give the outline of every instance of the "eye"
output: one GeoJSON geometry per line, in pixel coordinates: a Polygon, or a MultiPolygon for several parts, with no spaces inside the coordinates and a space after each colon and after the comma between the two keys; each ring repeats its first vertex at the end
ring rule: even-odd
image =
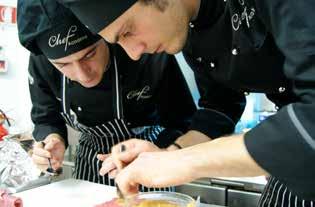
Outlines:
{"type": "Polygon", "coordinates": [[[125,39],[126,38],[132,36],[132,33],[131,32],[127,32],[122,35],[125,39]]]}
{"type": "Polygon", "coordinates": [[[95,55],[96,51],[94,50],[90,52],[84,57],[84,59],[88,59],[93,57],[95,55]]]}
{"type": "Polygon", "coordinates": [[[61,69],[68,65],[68,63],[59,63],[55,65],[61,69]]]}

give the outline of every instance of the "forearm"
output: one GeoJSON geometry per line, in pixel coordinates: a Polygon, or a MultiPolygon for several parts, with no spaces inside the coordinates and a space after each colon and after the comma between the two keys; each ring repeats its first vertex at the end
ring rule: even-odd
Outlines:
{"type": "Polygon", "coordinates": [[[244,144],[244,135],[232,135],[234,136],[225,137],[214,140],[210,142],[205,143],[190,147],[182,150],[182,157],[186,157],[190,162],[190,168],[194,169],[195,179],[203,177],[247,177],[254,176],[267,175],[268,173],[257,164],[250,156],[244,144]]]}
{"type": "MultiPolygon", "coordinates": [[[[211,138],[197,131],[191,130],[184,135],[176,139],[175,143],[181,147],[181,148],[185,148],[188,147],[202,143],[207,142],[212,140],[211,138]]],[[[178,146],[171,144],[167,149],[168,151],[177,150],[179,149],[178,146]]]]}

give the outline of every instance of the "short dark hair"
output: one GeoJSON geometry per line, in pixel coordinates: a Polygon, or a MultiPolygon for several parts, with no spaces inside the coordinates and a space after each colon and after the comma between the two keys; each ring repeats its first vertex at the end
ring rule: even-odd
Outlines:
{"type": "Polygon", "coordinates": [[[156,8],[162,12],[165,11],[165,10],[168,6],[169,5],[169,1],[167,0],[138,0],[142,3],[146,5],[152,5],[156,7],[156,8]]]}

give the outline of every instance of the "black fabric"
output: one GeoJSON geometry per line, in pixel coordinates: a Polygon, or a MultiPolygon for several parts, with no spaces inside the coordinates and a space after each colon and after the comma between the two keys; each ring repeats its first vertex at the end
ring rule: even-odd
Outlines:
{"type": "Polygon", "coordinates": [[[107,26],[117,18],[136,2],[138,0],[80,0],[58,0],[66,6],[69,7],[72,11],[80,20],[82,22],[89,27],[90,30],[96,33],[100,32],[101,30],[107,26]]]}
{"type": "Polygon", "coordinates": [[[69,20],[68,22],[69,18],[62,23],[53,27],[42,34],[41,34],[36,38],[36,42],[38,46],[46,57],[50,59],[56,59],[64,57],[70,55],[88,47],[92,45],[100,39],[101,37],[97,35],[92,34],[85,26],[75,19],[69,20]]]}
{"type": "Polygon", "coordinates": [[[194,114],[193,118],[192,123],[190,127],[191,130],[195,130],[201,132],[206,135],[212,139],[213,139],[226,135],[231,134],[234,132],[234,128],[236,124],[234,121],[224,114],[218,111],[213,110],[209,109],[200,109],[194,114]]]}
{"type": "Polygon", "coordinates": [[[36,55],[44,53],[49,58],[54,59],[61,58],[81,50],[91,45],[100,39],[100,36],[93,34],[73,15],[71,11],[55,1],[47,0],[19,0],[17,9],[19,38],[22,45],[36,55]]]}
{"type": "Polygon", "coordinates": [[[34,124],[33,136],[37,141],[41,141],[45,139],[48,134],[55,133],[59,134],[65,141],[67,147],[68,143],[66,126],[60,113],[62,109],[61,108],[61,103],[57,100],[61,97],[58,93],[60,90],[60,85],[54,83],[61,82],[61,74],[55,70],[49,62],[39,58],[36,62],[34,56],[31,56],[29,62],[29,87],[31,98],[32,104],[31,117],[34,124]],[[38,71],[37,67],[39,63],[42,64],[43,69],[38,71]],[[50,88],[51,85],[54,88],[50,88]]]}
{"type": "Polygon", "coordinates": [[[183,130],[180,130],[168,128],[169,129],[164,129],[158,136],[159,143],[158,141],[157,146],[160,148],[166,148],[170,145],[174,143],[176,139],[183,135],[183,130]]]}
{"type": "MultiPolygon", "coordinates": [[[[127,54],[120,48],[117,53],[117,64],[121,71],[124,114],[130,128],[145,126],[157,125],[158,124],[166,128],[161,137],[158,137],[157,145],[167,145],[169,136],[172,142],[177,138],[173,136],[173,130],[177,130],[183,133],[187,131],[190,124],[191,118],[196,108],[188,87],[181,73],[175,57],[164,54],[150,55],[143,56],[140,60],[135,62],[128,58],[127,54]],[[177,84],[172,88],[168,88],[172,84],[174,80],[177,84]],[[175,94],[174,98],[171,94],[175,94]],[[168,105],[169,101],[172,105],[168,105]]],[[[55,69],[44,56],[36,56],[32,55],[30,59],[29,71],[34,80],[30,87],[30,91],[32,95],[32,120],[39,131],[45,131],[41,126],[48,125],[56,126],[60,131],[64,127],[65,122],[59,114],[62,110],[60,101],[61,91],[60,87],[62,74],[55,69]],[[39,97],[35,94],[41,94],[39,97]]],[[[105,73],[101,82],[97,86],[90,88],[85,88],[76,82],[69,82],[70,103],[72,111],[76,114],[79,122],[87,126],[95,126],[106,122],[113,119],[111,80],[109,73],[112,69],[112,63],[110,69],[105,73]]],[[[40,139],[36,135],[34,139],[40,139]]]]}
{"type": "Polygon", "coordinates": [[[191,23],[194,25],[194,29],[201,29],[206,28],[214,24],[221,15],[224,8],[224,4],[221,3],[223,2],[204,0],[200,0],[200,6],[197,18],[191,23]]]}

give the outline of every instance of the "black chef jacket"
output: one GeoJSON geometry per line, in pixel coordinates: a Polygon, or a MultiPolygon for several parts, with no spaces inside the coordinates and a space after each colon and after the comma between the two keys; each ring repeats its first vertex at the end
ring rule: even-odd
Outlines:
{"type": "MultiPolygon", "coordinates": [[[[129,124],[130,128],[155,125],[160,125],[166,129],[159,134],[157,144],[161,147],[166,147],[187,130],[196,107],[188,87],[174,56],[171,56],[166,54],[146,55],[136,62],[131,60],[122,49],[117,49],[116,54],[118,70],[120,74],[122,93],[124,117],[129,124]]],[[[36,140],[43,140],[49,133],[58,133],[67,141],[67,135],[65,122],[60,114],[62,110],[61,101],[61,94],[62,75],[43,55],[39,56],[31,55],[29,62],[29,83],[31,98],[33,105],[31,113],[31,118],[35,125],[33,135],[36,140]]],[[[110,73],[114,68],[114,64],[112,64],[104,74],[103,78],[97,86],[90,88],[86,88],[75,82],[70,82],[68,90],[71,109],[76,113],[79,122],[89,127],[101,124],[114,119],[112,80],[110,73]]]]}
{"type": "MultiPolygon", "coordinates": [[[[188,41],[184,51],[184,56],[192,67],[202,92],[201,104],[206,108],[222,112],[219,107],[215,108],[217,102],[229,102],[229,97],[222,95],[221,100],[213,100],[213,96],[218,97],[216,89],[212,87],[204,87],[207,82],[212,86],[213,80],[240,93],[249,92],[261,92],[266,94],[280,109],[277,113],[260,124],[245,135],[245,143],[248,151],[259,165],[286,184],[290,190],[306,199],[315,199],[315,62],[315,0],[293,1],[271,0],[218,0],[212,1],[202,0],[199,15],[196,21],[192,23],[188,41]]],[[[210,114],[208,120],[198,128],[203,129],[213,127],[213,120],[210,114]]],[[[223,111],[222,117],[231,115],[223,111]]],[[[211,130],[205,131],[211,136],[211,130]]]]}

